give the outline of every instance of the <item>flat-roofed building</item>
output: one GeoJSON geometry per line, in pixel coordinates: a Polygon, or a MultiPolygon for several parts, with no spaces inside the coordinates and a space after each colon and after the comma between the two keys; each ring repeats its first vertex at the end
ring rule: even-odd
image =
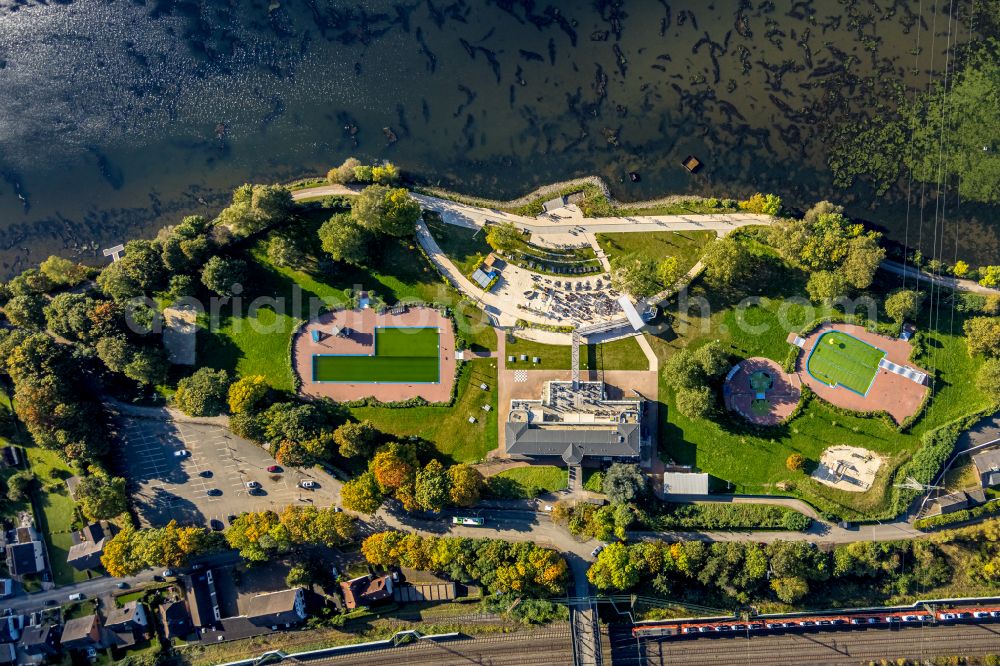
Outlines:
{"type": "Polygon", "coordinates": [[[604,382],[580,382],[575,386],[571,381],[548,381],[545,386],[541,400],[513,399],[505,428],[505,449],[510,458],[540,462],[555,462],[559,460],[568,465],[595,464],[618,461],[638,462],[643,444],[642,415],[644,401],[641,397],[608,399],[604,382]]]}

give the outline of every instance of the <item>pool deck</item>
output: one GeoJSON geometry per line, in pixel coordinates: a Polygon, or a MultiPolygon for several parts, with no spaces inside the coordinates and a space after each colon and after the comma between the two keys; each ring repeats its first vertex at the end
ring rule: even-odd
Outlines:
{"type": "Polygon", "coordinates": [[[452,322],[433,308],[412,307],[403,313],[378,315],[373,309],[341,310],[324,314],[301,327],[292,343],[292,365],[301,382],[300,395],[315,397],[328,397],[337,401],[349,401],[370,397],[386,402],[401,401],[420,396],[431,403],[441,403],[450,401],[456,373],[455,340],[452,322]],[[374,355],[374,333],[376,327],[436,327],[440,334],[440,383],[360,383],[312,382],[313,355],[374,355]],[[347,332],[340,336],[329,335],[335,325],[347,332]],[[314,342],[312,336],[314,329],[323,333],[319,342],[314,342]]]}
{"type": "Polygon", "coordinates": [[[867,394],[863,396],[843,387],[832,387],[814,378],[806,369],[807,360],[818,339],[831,330],[840,330],[886,353],[885,358],[894,363],[926,372],[909,361],[912,348],[909,342],[872,333],[860,326],[848,324],[824,324],[813,331],[806,337],[796,364],[797,373],[803,383],[822,399],[834,405],[848,409],[863,412],[885,410],[898,424],[918,411],[929,388],[898,374],[880,368],[867,394]]]}

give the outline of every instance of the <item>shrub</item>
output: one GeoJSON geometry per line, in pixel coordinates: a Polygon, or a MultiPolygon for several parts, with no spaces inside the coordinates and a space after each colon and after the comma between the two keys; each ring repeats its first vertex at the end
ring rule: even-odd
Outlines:
{"type": "Polygon", "coordinates": [[[786,466],[789,470],[794,472],[803,470],[805,465],[805,459],[801,454],[793,453],[786,458],[786,466]]]}

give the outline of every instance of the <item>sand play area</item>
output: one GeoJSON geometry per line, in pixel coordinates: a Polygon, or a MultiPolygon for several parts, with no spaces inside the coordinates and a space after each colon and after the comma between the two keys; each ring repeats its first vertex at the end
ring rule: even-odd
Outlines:
{"type": "Polygon", "coordinates": [[[835,488],[851,492],[864,492],[869,490],[883,461],[881,457],[866,449],[850,446],[840,445],[827,448],[823,451],[819,465],[811,476],[815,480],[835,488]]]}

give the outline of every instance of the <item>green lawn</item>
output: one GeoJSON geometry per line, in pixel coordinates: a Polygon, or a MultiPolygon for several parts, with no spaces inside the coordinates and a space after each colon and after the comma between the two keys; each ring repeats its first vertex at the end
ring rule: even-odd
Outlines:
{"type": "Polygon", "coordinates": [[[54,581],[58,586],[89,579],[86,573],[79,572],[66,563],[69,548],[73,545],[72,533],[76,519],[76,505],[69,495],[65,485],[65,479],[72,475],[72,471],[57,452],[35,446],[29,446],[25,450],[33,472],[39,480],[39,490],[37,494],[37,505],[41,512],[39,519],[39,530],[46,535],[48,551],[54,581]]]}
{"type": "Polygon", "coordinates": [[[878,371],[878,365],[886,353],[842,331],[829,331],[818,338],[807,362],[807,369],[814,378],[831,386],[842,386],[862,395],[867,393],[878,371]]]}
{"type": "Polygon", "coordinates": [[[360,407],[350,409],[355,418],[371,420],[380,430],[399,436],[416,436],[433,442],[436,448],[455,462],[477,462],[485,459],[486,454],[497,447],[497,404],[496,365],[494,359],[478,359],[460,364],[456,403],[450,407],[430,406],[399,409],[376,407],[360,407]],[[468,423],[469,416],[476,418],[476,423],[468,423]],[[482,405],[490,405],[490,411],[483,411],[482,405]],[[485,383],[489,390],[483,391],[479,386],[485,383]]]}
{"type": "Polygon", "coordinates": [[[543,492],[555,492],[566,488],[568,484],[568,470],[562,467],[539,465],[530,465],[525,467],[519,467],[506,470],[489,479],[490,490],[498,497],[515,499],[532,497],[543,492]]]}
{"type": "Polygon", "coordinates": [[[432,235],[442,250],[460,270],[465,275],[470,275],[493,249],[485,241],[485,233],[479,229],[474,230],[444,223],[435,215],[425,215],[425,221],[432,235]]]}
{"type": "MultiPolygon", "coordinates": [[[[879,514],[891,485],[891,472],[910,457],[919,445],[920,436],[929,429],[986,407],[990,401],[974,387],[974,378],[982,360],[970,358],[960,333],[966,315],[956,312],[954,324],[949,316],[942,317],[938,328],[932,327],[926,306],[917,324],[927,339],[923,354],[911,359],[918,366],[937,371],[936,393],[920,420],[908,431],[902,434],[880,419],[846,415],[833,410],[817,399],[810,401],[792,421],[763,431],[723,415],[720,403],[715,417],[691,420],[678,412],[672,391],[660,376],[659,443],[661,457],[699,468],[736,493],[790,494],[800,496],[825,511],[851,520],[879,514]],[[804,473],[788,471],[784,462],[792,452],[816,462],[824,449],[839,443],[863,447],[885,456],[888,461],[867,493],[845,493],[811,481],[804,473]]],[[[783,363],[790,352],[786,337],[820,315],[803,299],[805,274],[774,262],[765,262],[733,291],[706,289],[699,279],[692,285],[689,303],[703,297],[710,307],[704,312],[696,305],[679,311],[675,301],[668,302],[669,326],[663,325],[664,319],[653,322],[656,333],[646,335],[662,364],[681,347],[695,348],[718,339],[735,360],[758,355],[783,363]]],[[[880,274],[870,290],[880,297],[900,285],[894,278],[880,274]]],[[[766,256],[767,250],[750,242],[751,251],[766,256]]]]}
{"type": "MultiPolygon", "coordinates": [[[[648,360],[633,336],[606,343],[583,346],[580,351],[580,369],[619,370],[648,370],[648,360]]],[[[506,344],[506,356],[515,356],[517,360],[513,363],[507,363],[508,369],[538,369],[553,370],[570,369],[572,360],[571,345],[549,345],[516,337],[512,343],[509,337],[506,344]],[[529,356],[527,361],[520,361],[521,354],[529,356]],[[531,359],[537,356],[541,360],[537,365],[531,359]]]]}
{"type": "Polygon", "coordinates": [[[601,471],[595,468],[583,468],[583,488],[589,491],[599,493],[603,493],[604,472],[601,471]]]}
{"type": "Polygon", "coordinates": [[[436,383],[440,381],[439,339],[441,334],[437,328],[417,328],[377,327],[375,331],[375,356],[317,354],[313,356],[313,381],[411,383],[436,383]]]}
{"type": "Polygon", "coordinates": [[[681,271],[686,273],[701,257],[705,246],[716,238],[715,232],[687,231],[683,232],[607,233],[597,234],[597,240],[604,252],[610,257],[618,255],[637,255],[643,258],[658,261],[668,256],[676,257],[681,271]]]}

